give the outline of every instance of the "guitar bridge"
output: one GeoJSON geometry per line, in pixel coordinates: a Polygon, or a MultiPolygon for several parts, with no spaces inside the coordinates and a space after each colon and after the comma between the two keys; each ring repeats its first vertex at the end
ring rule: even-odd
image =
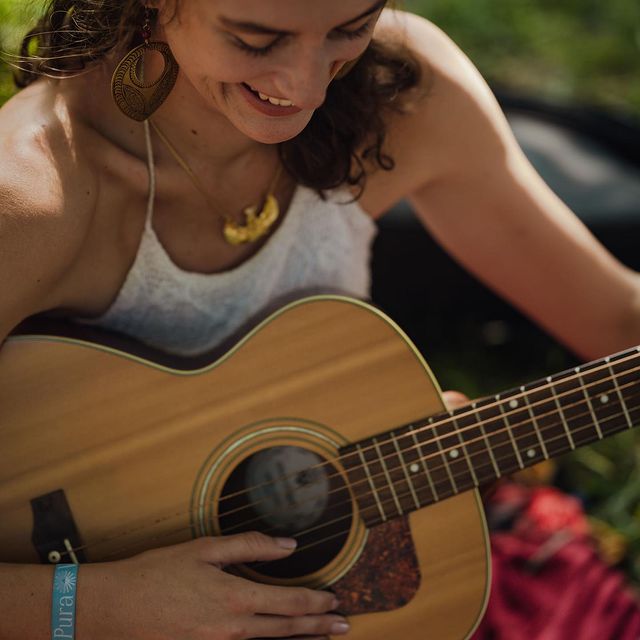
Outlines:
{"type": "Polygon", "coordinates": [[[57,564],[63,561],[76,564],[86,561],[85,553],[80,549],[82,542],[69,505],[63,489],[59,489],[53,492],[39,496],[31,500],[31,506],[34,518],[34,525],[31,539],[34,546],[42,563],[49,564],[57,564]]]}

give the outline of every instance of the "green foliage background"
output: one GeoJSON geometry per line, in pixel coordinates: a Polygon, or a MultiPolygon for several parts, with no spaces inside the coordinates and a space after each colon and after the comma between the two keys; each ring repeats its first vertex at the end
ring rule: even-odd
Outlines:
{"type": "MultiPolygon", "coordinates": [[[[471,58],[490,82],[553,100],[586,102],[625,112],[640,117],[640,2],[635,0],[451,0],[404,0],[406,8],[429,18],[446,31],[471,58]]],[[[629,433],[577,452],[563,461],[565,485],[586,497],[592,517],[602,521],[627,549],[622,564],[633,579],[640,583],[640,448],[634,435],[629,433]]],[[[22,34],[42,6],[42,0],[0,0],[0,47],[5,54],[15,52],[22,34]]],[[[448,376],[458,388],[473,396],[500,391],[486,388],[471,375],[450,371],[448,376]]],[[[13,93],[9,64],[0,64],[0,104],[13,93]]],[[[561,367],[550,366],[539,375],[545,375],[561,367]]],[[[527,381],[513,379],[511,386],[527,381]]]]}
{"type": "MultiPolygon", "coordinates": [[[[401,0],[398,4],[429,18],[451,35],[491,82],[557,100],[575,100],[597,104],[634,113],[640,118],[640,2],[635,0],[513,0],[401,0]]],[[[0,0],[0,43],[5,49],[15,49],[22,26],[43,6],[43,0],[0,0]]],[[[0,100],[5,99],[12,91],[7,68],[4,64],[0,76],[0,100]]]]}
{"type": "MultiPolygon", "coordinates": [[[[12,36],[21,23],[22,16],[17,15],[21,12],[16,10],[17,3],[10,0],[0,0],[0,47],[5,55],[15,40],[12,36]]],[[[9,66],[5,63],[3,58],[3,62],[0,66],[0,103],[4,102],[13,91],[9,66]]]]}
{"type": "Polygon", "coordinates": [[[577,100],[630,111],[640,116],[640,2],[631,0],[510,0],[407,0],[406,4],[409,9],[428,17],[445,30],[465,51],[489,80],[537,95],[562,100],[577,100]]]}

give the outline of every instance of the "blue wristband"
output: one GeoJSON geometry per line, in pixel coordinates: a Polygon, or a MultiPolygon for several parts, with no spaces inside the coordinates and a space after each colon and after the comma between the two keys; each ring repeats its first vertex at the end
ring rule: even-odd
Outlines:
{"type": "Polygon", "coordinates": [[[74,640],[75,633],[76,595],[78,564],[61,564],[55,566],[53,585],[51,620],[51,640],[74,640]]]}

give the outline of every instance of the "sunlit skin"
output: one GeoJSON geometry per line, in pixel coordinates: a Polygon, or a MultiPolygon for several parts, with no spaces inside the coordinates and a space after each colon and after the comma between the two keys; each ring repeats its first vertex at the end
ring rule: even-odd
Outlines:
{"type": "MultiPolygon", "coordinates": [[[[585,359],[600,357],[640,343],[640,277],[613,259],[541,180],[521,152],[497,104],[477,70],[451,40],[429,21],[401,12],[384,11],[374,0],[180,0],[175,14],[172,0],[154,0],[161,16],[152,39],[168,42],[181,68],[176,87],[153,117],[206,187],[212,207],[157,137],[152,135],[156,182],[152,228],[176,266],[195,273],[212,274],[232,270],[262,248],[259,243],[234,248],[222,238],[222,213],[237,215],[263,198],[279,163],[276,144],[299,134],[322,103],[335,72],[366,49],[376,25],[376,40],[405,44],[419,63],[425,82],[404,115],[384,114],[387,136],[384,149],[395,159],[395,170],[371,172],[359,204],[363,213],[377,219],[403,198],[409,201],[425,227],[461,264],[585,359]],[[244,85],[295,104],[289,115],[277,117],[264,114],[244,85]]],[[[107,56],[86,73],[56,81],[39,79],[0,108],[0,341],[22,320],[41,311],[69,316],[100,316],[116,298],[136,257],[144,228],[149,182],[144,127],[120,113],[110,96],[110,79],[122,53],[107,56]]],[[[293,588],[254,584],[218,568],[225,565],[281,558],[288,553],[270,539],[227,536],[173,546],[127,560],[84,565],[79,583],[77,637],[95,640],[211,637],[223,640],[274,637],[327,637],[339,619],[329,593],[296,593],[293,588]]],[[[18,568],[0,564],[0,637],[48,638],[51,568],[35,565],[18,568]]],[[[285,173],[276,192],[285,220],[296,184],[285,173]]],[[[144,67],[150,79],[160,73],[159,60],[151,56],[144,67]]],[[[449,393],[445,398],[451,407],[467,401],[460,393],[449,393]]],[[[441,277],[424,265],[423,278],[441,277]]],[[[307,238],[295,238],[304,249],[307,238]]]]}
{"type": "Polygon", "coordinates": [[[156,116],[177,128],[182,121],[187,127],[195,123],[204,124],[215,137],[217,147],[232,155],[256,142],[274,144],[293,138],[305,128],[315,111],[324,101],[328,86],[343,64],[358,57],[367,47],[384,3],[373,0],[324,0],[320,2],[305,0],[282,0],[275,2],[260,0],[181,0],[174,14],[173,0],[158,2],[160,13],[155,38],[168,42],[181,68],[177,84],[170,98],[156,116]],[[296,106],[291,115],[278,118],[262,114],[248,102],[243,82],[269,96],[289,100],[296,106]]]}

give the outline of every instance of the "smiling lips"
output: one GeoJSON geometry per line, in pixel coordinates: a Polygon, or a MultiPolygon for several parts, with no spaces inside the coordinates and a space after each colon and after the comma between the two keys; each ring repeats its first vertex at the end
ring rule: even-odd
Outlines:
{"type": "Polygon", "coordinates": [[[263,93],[254,89],[246,83],[240,83],[239,87],[245,99],[255,109],[266,116],[275,117],[291,117],[303,110],[292,103],[293,102],[284,98],[277,98],[263,93]]]}
{"type": "Polygon", "coordinates": [[[246,85],[263,101],[268,102],[274,105],[278,106],[287,107],[291,107],[295,106],[291,101],[286,99],[273,97],[263,93],[256,89],[250,85],[246,85]]]}

